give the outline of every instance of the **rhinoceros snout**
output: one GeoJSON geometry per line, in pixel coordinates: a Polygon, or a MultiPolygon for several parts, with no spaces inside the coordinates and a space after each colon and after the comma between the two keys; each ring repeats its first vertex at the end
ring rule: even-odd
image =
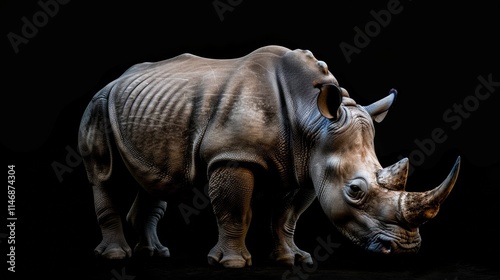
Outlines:
{"type": "Polygon", "coordinates": [[[380,234],[373,238],[366,247],[368,251],[376,253],[389,254],[393,254],[412,253],[417,252],[420,248],[421,243],[421,239],[419,234],[416,230],[415,232],[407,232],[399,237],[395,236],[391,236],[384,234],[380,234]]]}
{"type": "Polygon", "coordinates": [[[389,238],[385,236],[379,236],[378,238],[371,242],[368,246],[368,251],[376,253],[380,253],[387,254],[391,253],[393,245],[393,241],[389,238]]]}

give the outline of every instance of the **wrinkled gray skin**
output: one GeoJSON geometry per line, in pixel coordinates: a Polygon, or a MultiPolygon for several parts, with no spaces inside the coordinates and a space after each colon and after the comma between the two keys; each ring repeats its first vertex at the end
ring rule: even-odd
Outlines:
{"type": "Polygon", "coordinates": [[[312,263],[310,254],[299,249],[294,242],[294,232],[297,220],[306,208],[317,198],[326,214],[339,231],[355,243],[369,251],[385,253],[416,252],[420,245],[419,225],[436,215],[441,204],[453,187],[458,173],[459,159],[448,177],[441,185],[427,192],[417,193],[404,191],[408,167],[407,158],[383,169],[374,152],[374,121],[381,122],[397,94],[393,89],[388,96],[368,106],[356,104],[328,70],[325,63],[316,59],[309,50],[292,50],[278,46],[266,46],[238,59],[211,59],[185,54],[161,62],[136,64],[93,96],[82,118],[79,136],[79,147],[93,189],[96,215],[102,232],[102,241],[95,249],[96,255],[111,259],[131,257],[132,251],[125,239],[119,214],[116,208],[112,181],[118,161],[123,161],[128,170],[142,187],[126,217],[140,236],[133,253],[169,257],[169,250],[159,242],[156,231],[158,222],[165,213],[168,198],[180,190],[209,182],[208,192],[218,225],[218,242],[207,255],[209,263],[232,267],[251,265],[251,256],[245,245],[245,239],[252,216],[251,201],[256,174],[265,174],[266,178],[281,183],[273,188],[276,199],[273,204],[272,227],[275,244],[270,257],[281,263],[292,265],[294,261],[312,263]]]}

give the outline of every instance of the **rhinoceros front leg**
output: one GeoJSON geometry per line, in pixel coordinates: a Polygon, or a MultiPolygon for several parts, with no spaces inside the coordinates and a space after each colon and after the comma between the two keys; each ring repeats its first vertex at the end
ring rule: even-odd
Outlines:
{"type": "Polygon", "coordinates": [[[217,221],[218,227],[218,242],[211,250],[208,255],[208,261],[210,265],[221,264],[225,267],[238,268],[252,265],[251,256],[245,245],[245,240],[251,219],[252,214],[251,207],[251,201],[254,185],[254,175],[249,169],[241,167],[220,167],[211,174],[209,181],[209,195],[217,221]]]}
{"type": "Polygon", "coordinates": [[[314,189],[301,189],[287,193],[282,196],[280,201],[274,208],[272,224],[272,228],[275,245],[270,258],[281,264],[288,265],[293,265],[297,263],[295,262],[312,264],[313,262],[310,254],[298,248],[294,242],[294,234],[297,221],[300,216],[310,205],[316,197],[314,189]]]}
{"type": "Polygon", "coordinates": [[[127,220],[133,227],[139,236],[139,240],[134,249],[134,255],[150,257],[153,256],[165,257],[169,257],[170,255],[169,249],[161,244],[157,235],[157,226],[158,222],[164,215],[167,206],[166,202],[153,197],[141,189],[137,194],[136,198],[127,216],[127,220]]]}
{"type": "Polygon", "coordinates": [[[107,184],[99,184],[93,186],[93,190],[95,210],[97,217],[98,223],[101,229],[102,236],[102,240],[98,246],[94,250],[95,254],[104,258],[111,259],[123,259],[131,256],[132,252],[131,249],[127,243],[123,232],[123,228],[120,214],[112,202],[113,193],[107,184]]]}

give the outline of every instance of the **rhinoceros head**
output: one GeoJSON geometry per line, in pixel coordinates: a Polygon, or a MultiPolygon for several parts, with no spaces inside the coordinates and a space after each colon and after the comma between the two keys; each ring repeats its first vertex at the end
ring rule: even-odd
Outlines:
{"type": "Polygon", "coordinates": [[[326,129],[321,132],[316,149],[311,158],[311,175],[318,198],[324,211],[340,232],[356,244],[371,252],[389,253],[416,252],[420,248],[421,240],[418,227],[436,215],[440,206],[452,189],[457,178],[460,162],[460,157],[446,179],[438,186],[426,192],[406,192],[405,187],[408,173],[409,163],[407,157],[384,169],[380,164],[374,150],[374,121],[381,122],[398,93],[393,89],[388,96],[368,106],[361,106],[351,99],[346,90],[334,84],[322,85],[318,98],[318,107],[322,115],[330,120],[326,129]]]}

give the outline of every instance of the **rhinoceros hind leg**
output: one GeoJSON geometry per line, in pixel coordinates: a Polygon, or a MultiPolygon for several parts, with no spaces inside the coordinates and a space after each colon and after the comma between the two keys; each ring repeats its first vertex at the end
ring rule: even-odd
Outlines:
{"type": "Polygon", "coordinates": [[[113,162],[114,157],[111,126],[109,122],[108,112],[107,91],[108,90],[104,89],[100,92],[100,96],[95,97],[86,109],[81,121],[78,137],[78,145],[79,151],[82,156],[89,181],[92,185],[94,200],[95,211],[102,235],[102,240],[98,246],[94,250],[96,256],[111,259],[122,259],[131,256],[131,250],[125,239],[122,224],[122,218],[116,204],[120,202],[120,189],[111,183],[113,174],[117,173],[115,169],[117,165],[113,162]]]}
{"type": "Polygon", "coordinates": [[[109,190],[103,186],[98,186],[94,185],[93,189],[95,208],[98,222],[101,228],[102,240],[99,245],[95,248],[94,252],[96,256],[108,259],[123,259],[131,256],[132,252],[131,249],[127,243],[123,231],[123,227],[120,215],[111,202],[109,190]]]}
{"type": "Polygon", "coordinates": [[[220,167],[211,174],[209,182],[209,194],[217,221],[219,234],[217,243],[211,250],[208,255],[208,263],[212,265],[220,264],[225,267],[230,268],[239,268],[252,265],[251,255],[245,246],[245,241],[252,215],[251,206],[251,200],[253,192],[254,182],[254,175],[249,169],[241,167],[220,167]]]}
{"type": "Polygon", "coordinates": [[[143,190],[141,189],[137,194],[136,198],[127,216],[127,220],[133,227],[139,236],[139,240],[134,249],[134,256],[149,257],[155,256],[162,257],[170,257],[169,249],[161,244],[157,235],[157,226],[158,222],[164,215],[166,209],[167,203],[164,201],[154,198],[143,190]]]}

